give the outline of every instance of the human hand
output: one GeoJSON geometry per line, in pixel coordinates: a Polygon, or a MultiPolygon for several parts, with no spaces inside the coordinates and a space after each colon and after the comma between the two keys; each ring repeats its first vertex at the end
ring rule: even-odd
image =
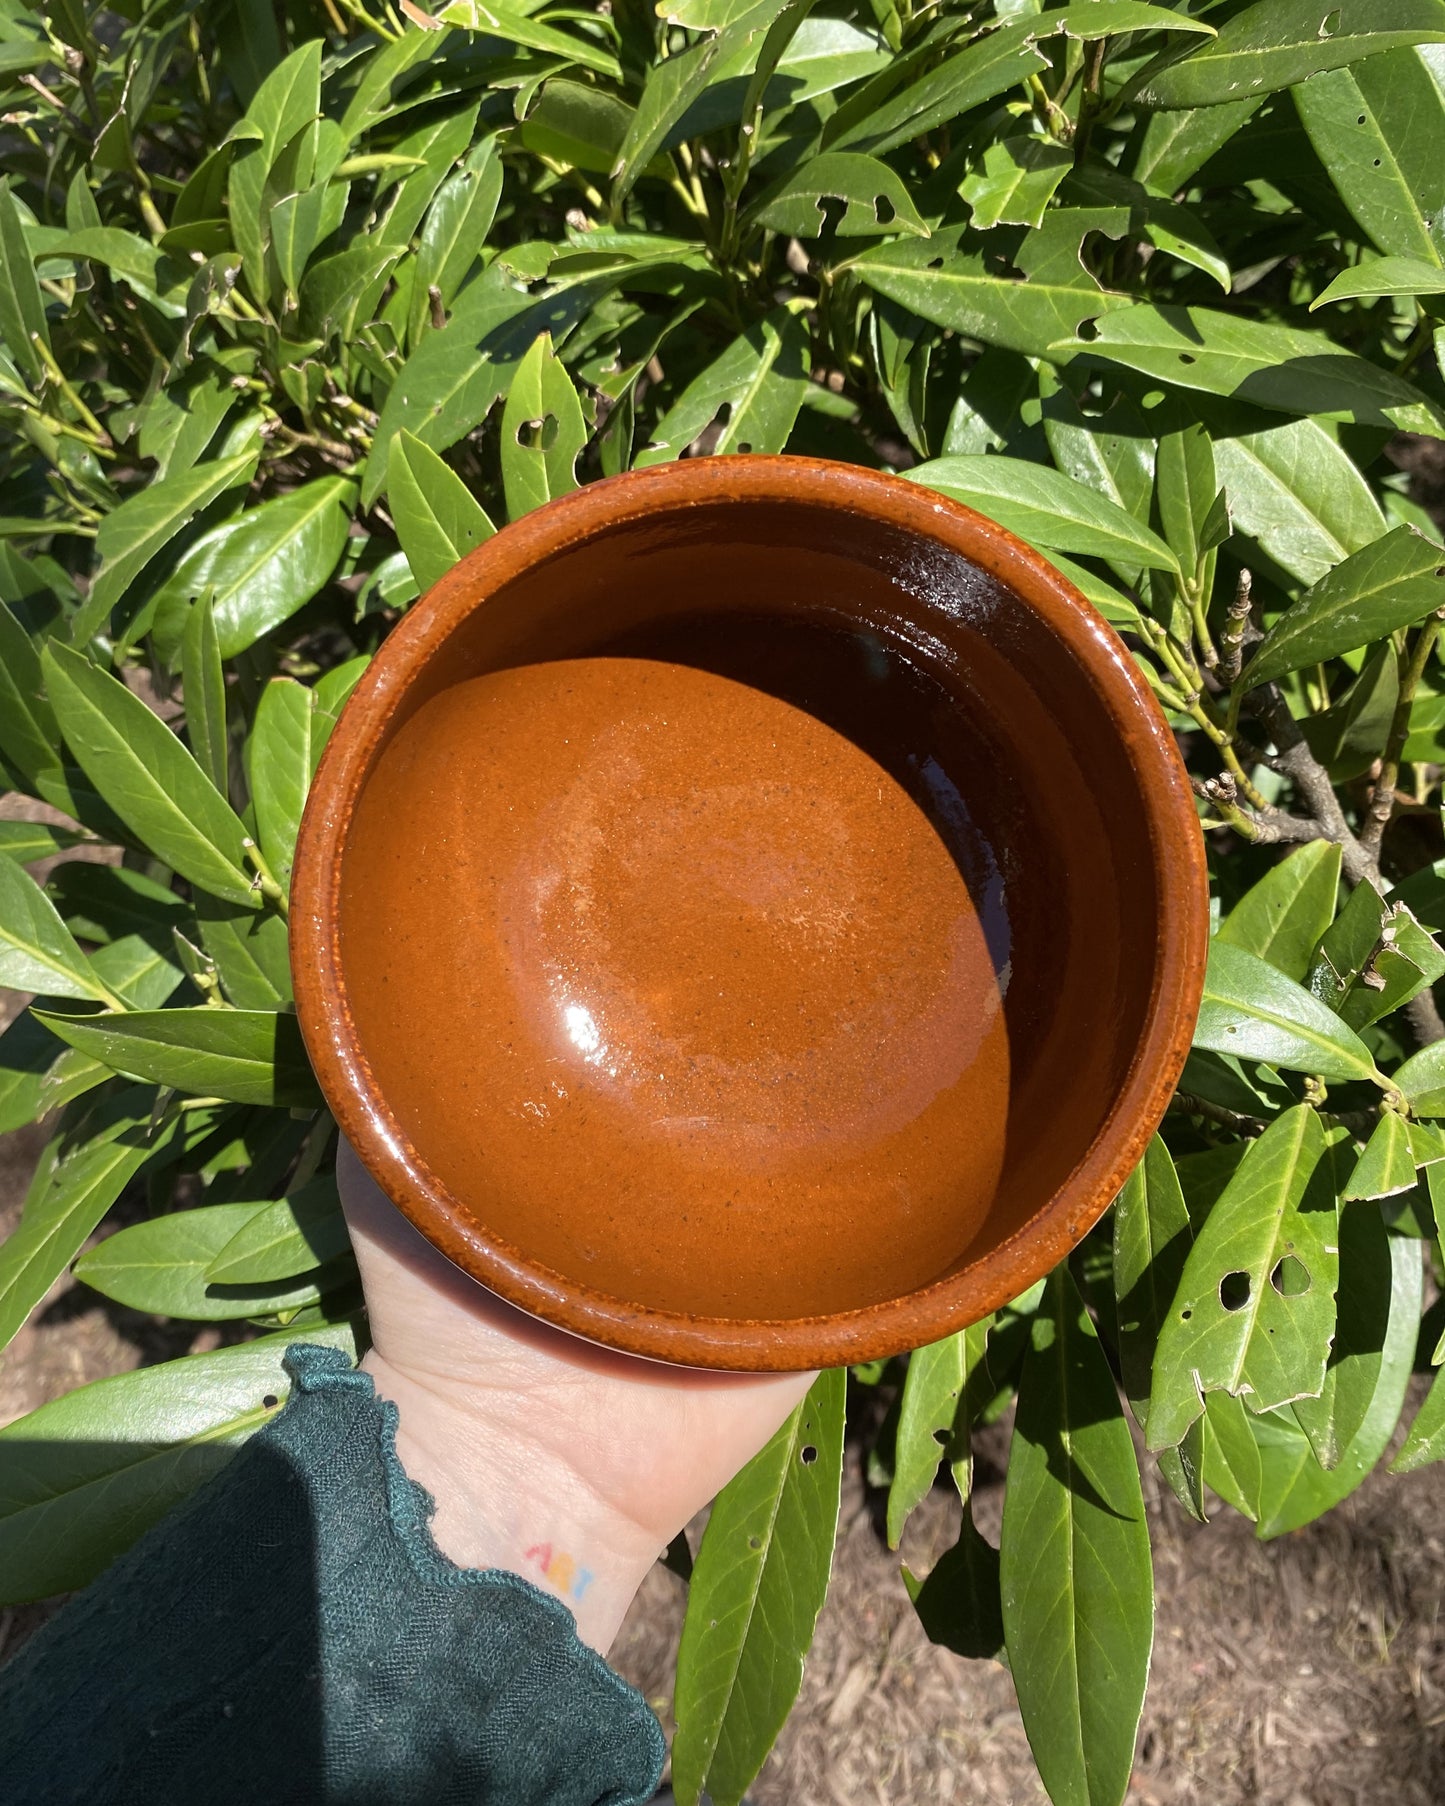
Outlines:
{"type": "Polygon", "coordinates": [[[575,1615],[581,1639],[605,1655],[646,1572],[680,1529],[770,1437],[804,1394],[812,1375],[737,1375],[675,1368],[612,1352],[554,1330],[506,1303],[454,1267],[391,1204],[345,1143],[337,1163],[340,1192],[366,1292],[373,1346],[362,1362],[380,1395],[398,1407],[397,1451],[403,1468],[437,1500],[432,1530],[439,1549],[458,1565],[509,1569],[562,1598],[575,1615]]]}

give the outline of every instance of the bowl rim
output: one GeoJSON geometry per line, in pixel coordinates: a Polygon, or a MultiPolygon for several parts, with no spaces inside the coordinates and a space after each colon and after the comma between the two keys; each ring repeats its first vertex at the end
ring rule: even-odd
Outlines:
{"type": "Polygon", "coordinates": [[[1098,1220],[1140,1158],[1164,1113],[1188,1053],[1202,990],[1208,941],[1208,893],[1203,840],[1184,764],[1163,713],[1125,645],[1071,582],[1015,535],[977,512],[914,482],[837,461],[751,454],[673,462],[597,481],[524,516],[472,551],[415,603],[382,643],[344,709],[320,760],[301,823],[292,877],[291,960],[298,1018],[323,1093],[343,1133],[384,1192],[449,1260],[506,1300],[564,1331],[636,1355],[680,1365],[760,1373],[857,1364],[936,1341],[1011,1301],[1057,1265],[1098,1220]],[[1158,954],[1143,1034],[1112,1107],[1092,1143],[1048,1201],[1016,1231],[962,1271],[894,1299],[832,1314],[783,1319],[715,1318],[629,1303],[549,1268],[472,1220],[391,1117],[362,1052],[341,976],[338,935],[341,854],[371,755],[408,684],[457,626],[497,590],[542,560],[649,515],[722,502],[782,501],[857,514],[940,543],[1003,581],[1066,642],[1113,717],[1138,778],[1159,887],[1158,954]]]}

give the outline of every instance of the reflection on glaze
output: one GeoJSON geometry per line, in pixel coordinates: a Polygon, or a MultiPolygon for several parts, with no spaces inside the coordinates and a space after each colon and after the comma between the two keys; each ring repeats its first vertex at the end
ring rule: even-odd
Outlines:
{"type": "MultiPolygon", "coordinates": [[[[561,1268],[583,1256],[598,1288],[676,1309],[763,1316],[842,1308],[937,1275],[963,1251],[986,1215],[1003,1160],[1010,1055],[1001,998],[1010,956],[1004,880],[950,773],[922,746],[877,757],[794,701],[710,670],[656,658],[602,657],[514,668],[461,684],[426,703],[384,752],[362,798],[343,870],[342,951],[357,1026],[378,1082],[423,1157],[490,1228],[561,1268]],[[835,1232],[794,1248],[794,1224],[821,1212],[835,1232]]],[[[875,722],[919,711],[918,679],[877,639],[847,655],[875,722]]]]}

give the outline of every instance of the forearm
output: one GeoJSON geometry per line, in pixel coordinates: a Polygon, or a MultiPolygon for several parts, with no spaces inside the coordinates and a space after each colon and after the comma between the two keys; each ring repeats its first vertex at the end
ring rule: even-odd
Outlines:
{"type": "Polygon", "coordinates": [[[379,1395],[398,1406],[397,1452],[406,1473],[429,1493],[437,1505],[431,1527],[438,1549],[460,1567],[512,1571],[559,1598],[574,1615],[580,1640],[604,1656],[614,1641],[633,1597],[661,1552],[655,1537],[600,1497],[570,1457],[570,1450],[548,1438],[527,1393],[469,1388],[457,1394],[400,1372],[373,1349],[362,1362],[379,1395]]]}

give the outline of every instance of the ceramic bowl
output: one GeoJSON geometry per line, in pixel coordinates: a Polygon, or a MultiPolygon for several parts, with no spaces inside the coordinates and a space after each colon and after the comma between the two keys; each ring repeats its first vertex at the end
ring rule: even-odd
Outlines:
{"type": "Polygon", "coordinates": [[[746,456],[696,459],[593,484],[512,524],[457,565],[397,626],[367,670],[326,747],[303,821],[292,888],[293,965],[298,1012],[310,1056],[337,1121],[381,1186],[437,1248],[500,1295],[568,1332],[666,1362],[759,1372],[855,1363],[932,1342],[1011,1300],[1060,1261],[1096,1221],[1142,1153],[1177,1082],[1198,1006],[1207,939],[1206,879],[1196,813],[1172,735],[1124,645],[1057,570],[997,524],[908,482],[834,462],[746,456]]]}

